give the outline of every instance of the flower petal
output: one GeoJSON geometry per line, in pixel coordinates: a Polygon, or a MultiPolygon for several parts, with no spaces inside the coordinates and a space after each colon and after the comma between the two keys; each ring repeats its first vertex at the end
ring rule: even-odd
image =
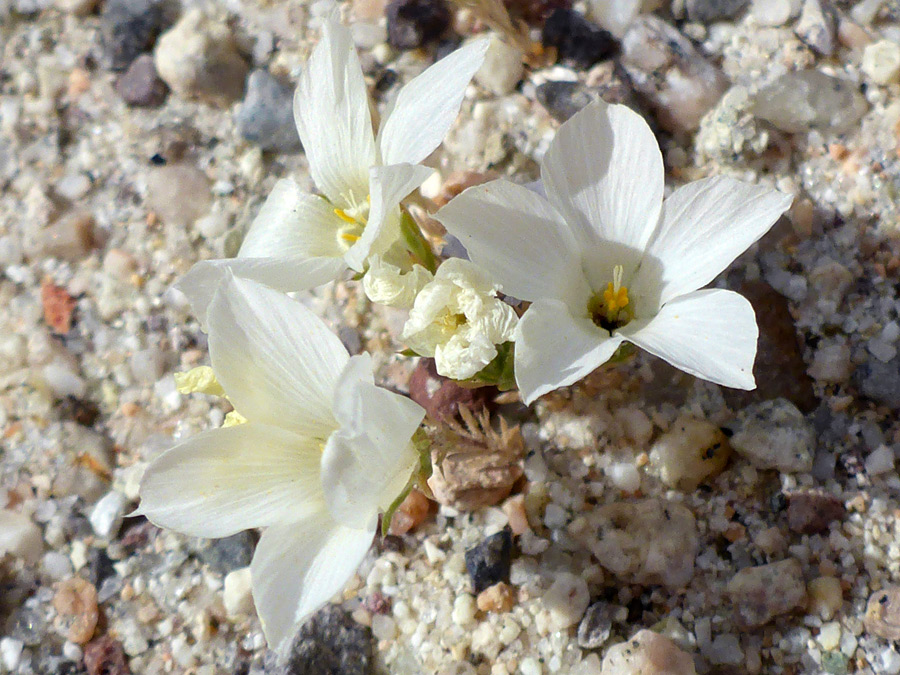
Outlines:
{"type": "Polygon", "coordinates": [[[404,86],[400,91],[392,107],[385,114],[377,140],[383,164],[411,163],[418,164],[434,151],[440,144],[459,112],[466,88],[477,70],[481,67],[489,44],[489,39],[478,39],[460,48],[431,66],[404,86]]]}
{"type": "Polygon", "coordinates": [[[255,281],[280,291],[287,292],[311,289],[337,279],[347,267],[341,258],[325,258],[286,257],[282,258],[251,258],[211,260],[197,262],[173,287],[185,294],[203,329],[208,330],[207,314],[214,295],[220,284],[230,275],[255,281]]]}
{"type": "Polygon", "coordinates": [[[714,177],[693,182],[678,189],[665,201],[661,227],[649,245],[647,254],[659,259],[664,276],[661,282],[660,306],[675,297],[705,286],[771,228],[780,215],[790,207],[793,197],[775,190],[725,177],[714,177]]]}
{"type": "Polygon", "coordinates": [[[269,647],[277,651],[284,641],[292,637],[296,627],[343,589],[363,560],[373,541],[375,528],[360,530],[338,526],[323,509],[297,522],[274,525],[264,531],[257,546],[251,565],[252,590],[255,603],[269,647]]]}
{"type": "Polygon", "coordinates": [[[225,537],[245,529],[267,526],[288,519],[296,519],[311,511],[324,508],[319,469],[320,451],[318,443],[280,428],[249,422],[244,424],[207,431],[177,445],[154,460],[144,473],[140,490],[141,502],[137,513],[144,515],[155,524],[194,536],[209,537],[225,537]]]}
{"type": "Polygon", "coordinates": [[[567,225],[549,202],[525,187],[503,180],[498,180],[466,189],[434,215],[465,246],[471,260],[488,271],[505,293],[523,300],[536,300],[544,298],[570,299],[579,289],[586,294],[586,283],[581,272],[579,248],[567,225]]]}
{"type": "Polygon", "coordinates": [[[337,521],[352,527],[367,527],[375,516],[395,499],[410,477],[418,458],[409,441],[424,417],[425,410],[408,398],[376,386],[373,381],[371,358],[367,353],[351,357],[334,392],[334,413],[341,429],[330,436],[322,456],[322,482],[330,512],[337,521]]]}
{"type": "Polygon", "coordinates": [[[345,253],[344,258],[349,266],[359,272],[363,271],[366,259],[372,254],[383,254],[400,236],[399,223],[400,214],[398,207],[402,199],[418,187],[433,173],[433,169],[413,164],[397,164],[389,166],[371,167],[369,185],[371,201],[367,223],[359,240],[345,253]]]}
{"type": "Polygon", "coordinates": [[[352,42],[350,30],[333,19],[324,21],[321,37],[300,77],[294,99],[294,117],[311,173],[317,187],[338,207],[347,208],[347,193],[352,191],[358,201],[368,195],[368,170],[376,161],[376,150],[369,108],[368,94],[358,56],[352,42]]]}
{"type": "Polygon", "coordinates": [[[587,318],[574,317],[568,307],[559,301],[545,300],[536,302],[524,313],[517,326],[515,340],[515,374],[518,387],[525,403],[529,404],[542,395],[558,388],[572,384],[583,378],[609,359],[623,341],[621,337],[613,336],[595,325],[587,318]]]}
{"type": "Polygon", "coordinates": [[[642,117],[625,106],[611,105],[599,101],[589,105],[560,126],[542,162],[542,180],[549,199],[588,246],[609,241],[619,243],[638,251],[643,249],[658,225],[664,189],[664,173],[662,157],[655,137],[642,117]]]}
{"type": "Polygon", "coordinates": [[[278,181],[250,226],[238,254],[239,258],[331,257],[340,258],[344,252],[337,239],[337,231],[345,224],[334,212],[334,207],[324,198],[303,191],[297,183],[286,178],[278,181]]]}
{"type": "Polygon", "coordinates": [[[616,333],[622,337],[687,373],[725,386],[742,389],[755,389],[753,369],[757,346],[758,328],[753,308],[745,298],[734,292],[718,289],[707,289],[681,296],[667,303],[655,318],[647,322],[632,322],[616,333]]]}
{"type": "Polygon", "coordinates": [[[337,427],[331,411],[332,396],[339,377],[349,359],[346,349],[324,323],[302,304],[256,282],[229,277],[220,286],[209,308],[209,349],[213,369],[237,411],[249,420],[283,427],[304,435],[324,440],[337,427]]]}

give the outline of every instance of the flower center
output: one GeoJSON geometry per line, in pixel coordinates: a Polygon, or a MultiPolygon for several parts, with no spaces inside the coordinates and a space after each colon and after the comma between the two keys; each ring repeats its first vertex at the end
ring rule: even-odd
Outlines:
{"type": "Polygon", "coordinates": [[[344,249],[348,249],[359,240],[367,223],[371,199],[368,195],[364,201],[357,201],[352,191],[342,196],[348,205],[346,208],[334,208],[333,212],[344,224],[336,231],[338,242],[344,249]]]}
{"type": "Polygon", "coordinates": [[[436,321],[444,334],[453,334],[459,326],[464,325],[467,321],[465,314],[461,313],[452,313],[448,310],[436,321]]]}
{"type": "Polygon", "coordinates": [[[627,287],[622,284],[624,269],[622,265],[616,265],[613,270],[613,281],[608,283],[606,289],[593,295],[588,302],[588,312],[594,324],[610,332],[625,325],[634,318],[634,312],[630,300],[627,287]]]}

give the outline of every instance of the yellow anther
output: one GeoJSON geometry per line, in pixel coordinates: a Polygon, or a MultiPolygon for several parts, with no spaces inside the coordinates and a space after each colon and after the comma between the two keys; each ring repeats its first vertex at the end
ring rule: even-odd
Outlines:
{"type": "Polygon", "coordinates": [[[349,224],[358,224],[356,220],[352,217],[347,214],[344,210],[339,208],[333,209],[334,214],[345,222],[349,224]]]}
{"type": "Polygon", "coordinates": [[[629,304],[629,300],[627,287],[621,286],[617,289],[612,281],[610,282],[603,294],[604,302],[607,311],[609,315],[614,315],[629,304]]]}
{"type": "Polygon", "coordinates": [[[343,239],[351,243],[354,243],[360,239],[360,236],[349,233],[341,233],[340,236],[343,239]]]}

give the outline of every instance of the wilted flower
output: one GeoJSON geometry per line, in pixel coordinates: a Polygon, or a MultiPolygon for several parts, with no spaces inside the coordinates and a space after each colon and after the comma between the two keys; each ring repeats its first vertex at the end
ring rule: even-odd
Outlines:
{"type": "Polygon", "coordinates": [[[476,40],[436,63],[405,85],[384,115],[376,138],[370,114],[368,93],[349,29],[332,16],[325,21],[321,37],[300,77],[294,100],[294,116],[313,180],[323,196],[310,194],[290,179],[279,180],[250,227],[236,259],[199,262],[177,285],[193,303],[195,313],[202,319],[225,266],[241,277],[254,279],[282,291],[305,290],[335,279],[348,267],[362,273],[370,255],[384,253],[400,235],[400,202],[433,172],[419,163],[436,149],[457,115],[467,86],[482,63],[489,40],[476,40]]]}
{"type": "Polygon", "coordinates": [[[228,277],[215,294],[208,313],[210,357],[215,378],[202,371],[181,379],[183,387],[201,386],[216,394],[221,389],[246,421],[197,435],[173,447],[151,463],[142,480],[140,512],[157,525],[200,537],[224,537],[249,528],[265,527],[251,563],[253,597],[269,644],[274,648],[291,634],[291,629],[339,592],[358,567],[371,544],[379,516],[404,489],[419,461],[410,439],[425,415],[422,408],[408,399],[374,385],[371,357],[365,355],[350,357],[338,338],[305,306],[255,282],[228,277]]]}
{"type": "Polygon", "coordinates": [[[470,379],[497,356],[497,345],[511,340],[518,320],[513,308],[496,297],[497,287],[482,269],[467,260],[452,257],[439,267],[433,280],[424,287],[418,295],[403,330],[402,339],[414,351],[423,356],[434,357],[438,374],[458,380],[470,379]]]}
{"type": "Polygon", "coordinates": [[[408,309],[412,307],[416,297],[423,287],[433,279],[433,274],[419,264],[414,264],[409,271],[405,272],[398,266],[388,262],[380,256],[371,256],[369,268],[363,278],[363,285],[366,295],[372,302],[402,309],[408,309]]]}
{"type": "Polygon", "coordinates": [[[466,246],[472,260],[487,269],[505,293],[532,302],[516,329],[515,378],[526,403],[549,391],[578,381],[610,358],[624,341],[630,342],[693,375],[731,387],[751,389],[755,386],[752,370],[758,333],[753,307],[740,295],[723,289],[700,290],[769,229],[791,203],[790,195],[723,177],[707,178],[677,189],[663,202],[664,168],[657,142],[643,118],[626,107],[598,102],[588,106],[561,126],[542,161],[541,174],[546,197],[502,179],[467,189],[434,216],[466,246]]]}

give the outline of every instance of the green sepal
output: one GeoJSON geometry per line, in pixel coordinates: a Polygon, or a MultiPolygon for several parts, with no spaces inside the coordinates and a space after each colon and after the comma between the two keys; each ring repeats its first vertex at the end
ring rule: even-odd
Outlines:
{"type": "Polygon", "coordinates": [[[514,342],[508,341],[498,346],[498,352],[493,360],[471,378],[458,382],[464,386],[495,386],[501,391],[507,391],[516,388],[514,368],[514,342]]]}
{"type": "Polygon", "coordinates": [[[401,231],[404,241],[414,260],[434,274],[437,270],[438,262],[428,242],[412,217],[408,212],[404,211],[401,218],[401,231]]]}
{"type": "Polygon", "coordinates": [[[622,363],[628,360],[636,353],[636,349],[634,345],[624,341],[617,349],[607,362],[610,363],[622,363]]]}

